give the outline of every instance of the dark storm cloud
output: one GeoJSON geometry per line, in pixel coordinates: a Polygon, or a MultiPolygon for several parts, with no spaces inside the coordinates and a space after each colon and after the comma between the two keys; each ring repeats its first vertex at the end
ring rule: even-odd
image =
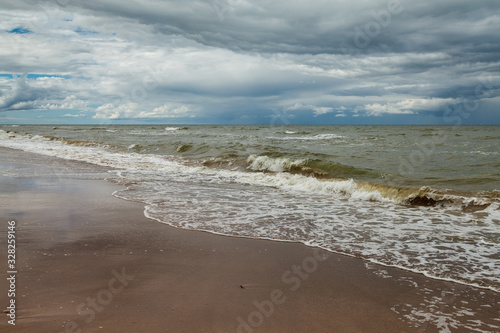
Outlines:
{"type": "Polygon", "coordinates": [[[444,50],[455,52],[462,50],[472,53],[494,53],[499,51],[500,36],[497,32],[499,4],[494,0],[477,2],[459,0],[435,1],[407,1],[403,0],[375,1],[316,1],[306,3],[302,1],[225,1],[221,0],[195,1],[131,1],[105,0],[97,2],[79,2],[72,4],[100,16],[110,17],[119,16],[136,20],[144,24],[153,26],[161,33],[180,35],[206,45],[230,49],[256,52],[316,53],[345,53],[342,44],[346,43],[361,52],[424,52],[444,50]],[[362,36],[368,36],[371,42],[365,43],[362,36]]]}

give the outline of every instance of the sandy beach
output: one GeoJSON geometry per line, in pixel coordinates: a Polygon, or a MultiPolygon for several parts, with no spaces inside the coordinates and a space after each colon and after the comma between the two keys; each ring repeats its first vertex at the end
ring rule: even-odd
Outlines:
{"type": "MultiPolygon", "coordinates": [[[[300,244],[220,236],[203,232],[177,229],[144,217],[142,204],[117,199],[111,195],[120,186],[101,180],[95,180],[37,176],[11,177],[12,170],[23,168],[38,176],[47,167],[53,172],[62,165],[85,169],[85,165],[79,162],[63,161],[2,148],[0,152],[0,191],[1,244],[7,244],[7,221],[16,221],[16,326],[9,325],[5,310],[0,325],[1,332],[335,332],[469,332],[473,324],[493,333],[495,325],[499,326],[500,295],[491,291],[427,278],[422,275],[369,263],[361,259],[330,253],[300,244]]],[[[5,277],[0,284],[2,308],[6,309],[8,284],[5,277]]],[[[6,246],[2,245],[0,258],[5,276],[7,257],[6,246]]]]}

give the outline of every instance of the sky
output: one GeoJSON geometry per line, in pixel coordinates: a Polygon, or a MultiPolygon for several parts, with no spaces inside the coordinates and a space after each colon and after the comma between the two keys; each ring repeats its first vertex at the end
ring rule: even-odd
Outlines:
{"type": "Polygon", "coordinates": [[[500,2],[495,0],[476,1],[464,0],[418,1],[396,0],[313,0],[309,1],[219,0],[128,0],[78,1],[74,0],[14,1],[0,0],[0,124],[156,124],[500,124],[500,2]]]}

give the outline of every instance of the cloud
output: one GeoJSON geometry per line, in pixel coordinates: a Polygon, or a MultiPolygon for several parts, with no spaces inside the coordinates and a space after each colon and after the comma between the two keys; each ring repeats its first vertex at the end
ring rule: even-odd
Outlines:
{"type": "Polygon", "coordinates": [[[5,110],[21,110],[30,109],[34,107],[34,101],[41,95],[38,90],[33,89],[28,85],[26,80],[27,74],[23,74],[22,76],[14,76],[13,81],[14,79],[13,85],[10,91],[5,92],[0,98],[0,111],[5,110]]]}
{"type": "Polygon", "coordinates": [[[315,107],[313,108],[314,112],[313,111],[314,116],[316,116],[333,112],[334,110],[334,108],[328,107],[315,107]]]}
{"type": "Polygon", "coordinates": [[[279,109],[292,122],[329,121],[404,115],[417,121],[421,115],[437,115],[445,108],[475,95],[485,73],[491,76],[488,88],[483,90],[478,103],[487,103],[500,95],[500,37],[497,33],[500,29],[500,2],[488,0],[477,3],[463,0],[415,1],[362,0],[355,3],[345,0],[318,0],[312,4],[294,0],[285,1],[207,0],[180,1],[138,0],[125,1],[112,0],[71,2],[26,0],[3,5],[0,14],[0,68],[0,111],[42,110],[48,113],[60,110],[73,110],[69,114],[85,114],[89,121],[103,119],[184,119],[195,122],[240,122],[271,123],[279,109]],[[4,75],[9,73],[43,75],[12,79],[4,75]]]}
{"type": "Polygon", "coordinates": [[[343,106],[339,107],[329,107],[323,106],[307,105],[300,103],[295,103],[295,104],[285,107],[285,111],[307,110],[311,110],[314,117],[331,113],[336,112],[337,112],[337,116],[345,116],[344,111],[346,111],[346,107],[343,106]]]}
{"type": "Polygon", "coordinates": [[[356,111],[361,111],[370,116],[380,116],[386,114],[414,114],[420,111],[443,111],[447,106],[459,104],[460,100],[448,98],[446,99],[432,98],[430,99],[409,99],[383,104],[377,103],[369,104],[359,107],[356,111]]]}
{"type": "Polygon", "coordinates": [[[65,114],[63,115],[62,116],[62,117],[71,118],[80,118],[85,117],[85,114],[65,114]]]}
{"type": "Polygon", "coordinates": [[[115,106],[115,105],[111,103],[106,104],[101,106],[97,108],[93,117],[95,119],[112,119],[129,118],[133,117],[137,113],[139,106],[138,104],[134,103],[123,104],[115,106]]]}
{"type": "Polygon", "coordinates": [[[174,118],[191,117],[195,117],[193,111],[190,107],[185,105],[177,106],[172,105],[168,104],[165,104],[161,106],[154,109],[150,113],[146,113],[147,117],[162,118],[174,118]]]}
{"type": "Polygon", "coordinates": [[[3,80],[3,93],[0,97],[0,111],[25,110],[50,110],[71,109],[84,110],[88,109],[87,102],[77,97],[76,94],[80,94],[76,86],[72,92],[72,87],[75,82],[73,80],[60,77],[53,77],[43,76],[32,79],[28,79],[27,73],[19,76],[14,74],[11,79],[3,80]],[[68,96],[69,93],[75,93],[68,96]]]}
{"type": "Polygon", "coordinates": [[[169,118],[177,118],[194,117],[193,109],[186,105],[179,105],[165,104],[150,110],[145,110],[140,104],[131,102],[126,104],[116,105],[109,103],[97,108],[93,119],[106,119],[110,120],[117,119],[129,119],[162,118],[160,119],[169,118]]]}
{"type": "Polygon", "coordinates": [[[38,109],[45,110],[87,110],[88,108],[87,101],[79,99],[74,95],[70,95],[72,96],[67,96],[64,100],[56,102],[52,102],[38,105],[38,109]]]}
{"type": "Polygon", "coordinates": [[[315,117],[319,115],[330,113],[334,111],[334,108],[330,107],[322,107],[311,105],[305,105],[301,103],[295,103],[294,105],[286,107],[285,110],[289,111],[300,110],[304,110],[304,109],[308,110],[312,110],[315,117]]]}
{"type": "Polygon", "coordinates": [[[103,0],[98,3],[92,2],[79,2],[73,5],[80,12],[97,16],[130,19],[136,20],[141,24],[152,26],[159,33],[167,35],[178,35],[208,46],[243,51],[273,53],[322,54],[345,53],[343,45],[350,44],[354,48],[356,28],[366,33],[367,28],[375,27],[378,22],[380,32],[371,38],[369,45],[364,50],[379,51],[385,48],[404,52],[420,50],[423,46],[434,51],[461,46],[464,39],[476,39],[478,43],[485,43],[490,38],[496,39],[495,33],[491,28],[499,23],[493,12],[499,8],[495,1],[485,1],[479,4],[464,0],[447,0],[437,3],[430,1],[420,1],[416,3],[411,1],[363,0],[354,4],[344,0],[338,1],[317,0],[313,5],[299,1],[230,1],[216,0],[208,1],[194,0],[187,3],[183,1],[163,1],[149,0],[120,2],[116,0],[103,0]],[[390,18],[386,22],[379,23],[384,13],[389,13],[390,18]],[[458,27],[452,23],[461,23],[458,27]]]}

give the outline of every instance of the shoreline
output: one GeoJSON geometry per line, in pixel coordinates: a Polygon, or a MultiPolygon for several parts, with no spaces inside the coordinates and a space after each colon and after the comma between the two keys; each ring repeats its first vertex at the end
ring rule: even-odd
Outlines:
{"type": "MultiPolygon", "coordinates": [[[[468,332],[473,320],[482,321],[482,330],[499,326],[500,294],[491,291],[438,280],[395,268],[373,264],[357,258],[321,251],[301,243],[234,237],[177,228],[146,218],[142,204],[117,198],[110,194],[122,186],[98,180],[35,176],[19,178],[0,176],[2,187],[0,213],[2,220],[13,219],[18,223],[18,280],[16,300],[19,304],[15,330],[21,332],[30,332],[35,328],[40,332],[88,331],[225,332],[439,332],[448,327],[454,332],[468,332]]],[[[52,172],[61,164],[85,168],[82,162],[56,161],[52,158],[0,148],[0,165],[2,174],[15,164],[39,174],[48,160],[52,172]],[[26,163],[34,157],[39,163],[26,163]]],[[[6,237],[7,230],[5,226],[0,232],[2,238],[6,237]]],[[[1,290],[7,290],[6,280],[2,279],[1,290]]],[[[6,293],[2,292],[1,301],[5,305],[6,293]]],[[[6,320],[1,320],[0,327],[7,327],[6,320]]],[[[4,250],[0,260],[6,262],[4,250]]]]}
{"type": "MultiPolygon", "coordinates": [[[[208,230],[200,230],[186,229],[164,222],[153,217],[150,217],[145,214],[146,218],[158,223],[164,224],[171,228],[182,230],[200,232],[218,236],[240,239],[260,240],[280,243],[301,245],[306,247],[323,251],[328,253],[347,257],[365,261],[369,265],[374,265],[403,271],[414,274],[420,275],[426,278],[447,283],[451,283],[464,286],[465,287],[470,287],[499,294],[500,292],[492,287],[488,286],[483,286],[472,283],[468,283],[448,278],[444,278],[433,276],[417,270],[413,270],[405,267],[386,264],[359,257],[346,253],[338,252],[323,248],[319,246],[310,245],[300,241],[289,240],[269,238],[262,237],[260,238],[245,236],[230,235],[208,230]]],[[[136,201],[115,197],[121,200],[137,203],[136,201]]]]}

